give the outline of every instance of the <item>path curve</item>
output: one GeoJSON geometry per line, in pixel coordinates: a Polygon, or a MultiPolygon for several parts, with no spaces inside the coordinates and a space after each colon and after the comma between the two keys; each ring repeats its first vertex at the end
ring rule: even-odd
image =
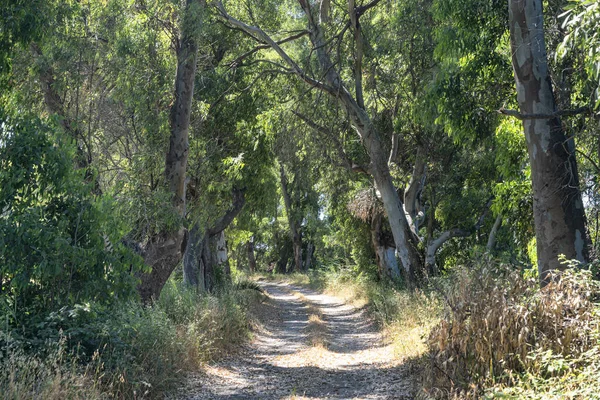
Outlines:
{"type": "Polygon", "coordinates": [[[258,282],[270,298],[261,308],[263,326],[255,335],[255,339],[241,353],[221,360],[208,366],[205,372],[192,380],[182,399],[191,400],[258,399],[262,400],[301,399],[412,399],[413,388],[407,369],[399,360],[394,360],[392,347],[384,344],[381,334],[364,313],[334,297],[282,282],[264,282],[258,282]]]}

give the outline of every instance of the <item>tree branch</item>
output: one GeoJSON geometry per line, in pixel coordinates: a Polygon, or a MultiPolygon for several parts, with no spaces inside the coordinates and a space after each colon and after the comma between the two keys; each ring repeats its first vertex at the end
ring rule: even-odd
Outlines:
{"type": "Polygon", "coordinates": [[[337,136],[333,134],[330,130],[318,124],[305,115],[293,110],[292,109],[292,113],[305,122],[308,126],[331,139],[334,142],[336,151],[343,162],[344,166],[348,171],[367,174],[370,174],[368,166],[362,166],[355,163],[347,154],[344,150],[342,144],[337,136]]]}
{"type": "Polygon", "coordinates": [[[230,209],[227,210],[224,215],[219,218],[207,231],[207,234],[212,236],[217,234],[226,229],[230,225],[233,220],[239,213],[242,209],[245,204],[245,190],[241,189],[234,189],[232,194],[233,196],[233,203],[230,209]]]}
{"type": "Polygon", "coordinates": [[[374,0],[369,3],[363,6],[358,7],[356,13],[357,11],[357,15],[360,16],[365,13],[365,12],[371,8],[375,7],[381,0],[374,0]]]}
{"type": "Polygon", "coordinates": [[[500,114],[514,117],[520,120],[543,119],[551,119],[563,116],[572,116],[585,113],[592,113],[592,109],[586,106],[571,110],[562,110],[549,114],[536,113],[532,114],[523,114],[515,110],[510,110],[503,107],[496,111],[500,114]]]}
{"type": "MultiPolygon", "coordinates": [[[[250,56],[261,50],[271,48],[271,46],[267,44],[263,44],[258,46],[236,58],[236,59],[229,63],[229,68],[235,68],[240,65],[241,61],[250,56]]],[[[275,42],[275,43],[279,45],[295,40],[308,34],[308,31],[304,30],[296,34],[275,42]]]]}
{"type": "Polygon", "coordinates": [[[298,76],[307,83],[312,86],[327,92],[334,96],[338,93],[334,88],[308,76],[302,68],[267,34],[260,28],[256,26],[250,26],[234,18],[227,13],[221,1],[217,1],[215,4],[223,18],[231,25],[242,30],[252,36],[256,37],[264,42],[275,51],[294,72],[298,76]]]}
{"type": "Polygon", "coordinates": [[[355,59],[354,66],[355,84],[356,100],[359,106],[363,109],[365,108],[363,95],[362,74],[363,47],[361,34],[360,21],[360,16],[357,12],[357,8],[355,6],[355,0],[348,0],[348,11],[349,13],[351,26],[354,33],[355,49],[355,59]]]}

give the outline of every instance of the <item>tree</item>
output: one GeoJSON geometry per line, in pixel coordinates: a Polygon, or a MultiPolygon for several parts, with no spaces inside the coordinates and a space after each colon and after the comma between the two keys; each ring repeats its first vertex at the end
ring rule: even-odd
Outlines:
{"type": "Polygon", "coordinates": [[[584,208],[580,194],[574,139],[566,137],[560,119],[560,112],[556,106],[551,80],[549,76],[543,25],[542,0],[509,0],[509,20],[513,67],[520,112],[518,116],[523,122],[529,156],[533,189],[533,211],[535,223],[539,274],[542,285],[548,283],[550,271],[564,269],[565,265],[558,259],[561,254],[570,259],[586,262],[588,255],[588,241],[584,208]]]}
{"type": "Polygon", "coordinates": [[[349,26],[352,30],[356,39],[352,55],[354,60],[354,95],[341,77],[340,72],[332,61],[329,51],[335,41],[329,41],[325,38],[323,29],[310,2],[303,0],[299,0],[298,3],[306,21],[309,39],[313,50],[309,53],[315,55],[318,67],[316,77],[308,73],[273,39],[258,26],[251,26],[229,15],[222,3],[217,2],[217,6],[223,18],[236,28],[240,29],[259,41],[266,44],[276,52],[290,73],[294,74],[309,86],[316,89],[333,98],[347,114],[351,124],[360,137],[370,158],[369,173],[373,175],[377,188],[380,192],[396,245],[396,250],[402,263],[407,280],[416,284],[422,274],[422,259],[417,247],[417,240],[408,223],[402,202],[394,186],[388,164],[388,154],[380,132],[378,131],[365,107],[363,92],[363,73],[362,66],[363,50],[360,17],[380,2],[376,0],[364,6],[356,6],[350,1],[348,10],[349,26]]]}
{"type": "MultiPolygon", "coordinates": [[[[175,82],[174,101],[171,108],[169,149],[166,156],[165,171],[166,184],[172,196],[172,206],[178,215],[183,219],[186,213],[186,175],[189,150],[189,130],[192,107],[198,50],[197,39],[197,31],[201,23],[201,11],[205,4],[200,0],[186,0],[180,31],[180,35],[176,42],[177,66],[175,82]]],[[[142,274],[139,290],[142,301],[148,302],[159,297],[162,288],[181,259],[186,248],[187,233],[181,222],[179,227],[170,231],[162,231],[150,238],[144,250],[144,261],[152,270],[148,273],[142,274]]]]}

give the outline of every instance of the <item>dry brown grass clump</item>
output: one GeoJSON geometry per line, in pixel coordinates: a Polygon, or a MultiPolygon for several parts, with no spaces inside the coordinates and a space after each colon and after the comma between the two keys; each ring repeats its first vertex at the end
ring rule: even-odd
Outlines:
{"type": "Polygon", "coordinates": [[[294,295],[298,297],[302,302],[306,304],[308,317],[308,323],[306,329],[308,343],[310,346],[325,349],[327,348],[327,342],[326,338],[327,334],[327,326],[321,309],[315,305],[305,296],[301,292],[293,291],[294,295]]]}
{"type": "Polygon", "coordinates": [[[502,382],[510,386],[514,376],[526,372],[548,377],[561,371],[542,371],[538,358],[530,355],[544,352],[574,359],[598,344],[593,334],[599,329],[595,302],[600,292],[599,283],[593,280],[589,271],[569,270],[543,289],[539,289],[537,280],[524,278],[521,272],[509,266],[488,263],[484,267],[476,265],[460,269],[451,288],[446,290],[447,314],[433,330],[429,338],[429,345],[431,353],[433,382],[429,382],[430,386],[438,389],[430,392],[446,395],[450,392],[462,392],[465,397],[478,397],[482,388],[502,382]]]}

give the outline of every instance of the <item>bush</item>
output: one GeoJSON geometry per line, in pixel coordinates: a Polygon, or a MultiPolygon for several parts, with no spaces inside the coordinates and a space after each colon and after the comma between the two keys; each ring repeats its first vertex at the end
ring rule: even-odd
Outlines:
{"type": "Polygon", "coordinates": [[[86,182],[83,169],[74,169],[73,160],[76,156],[75,145],[60,130],[37,118],[25,116],[8,117],[0,106],[0,311],[15,325],[23,323],[33,314],[44,314],[64,306],[89,301],[109,303],[115,298],[123,299],[135,294],[135,281],[131,272],[141,265],[139,258],[117,242],[119,222],[106,210],[111,208],[111,203],[107,198],[96,199],[92,192],[93,183],[86,182]],[[113,251],[106,251],[104,234],[116,242],[113,251]]]}
{"type": "Polygon", "coordinates": [[[538,282],[532,278],[524,278],[521,272],[509,266],[497,264],[487,261],[456,270],[453,284],[443,293],[446,299],[447,311],[440,323],[432,330],[429,340],[434,381],[429,383],[433,388],[444,389],[438,393],[461,392],[467,397],[480,395],[484,388],[495,385],[514,385],[519,376],[527,374],[548,379],[561,376],[566,368],[556,366],[555,360],[568,360],[569,368],[577,368],[585,359],[581,357],[598,346],[597,334],[600,322],[595,301],[600,293],[600,284],[593,280],[590,271],[570,269],[564,272],[545,288],[539,289],[538,282]]]}
{"type": "Polygon", "coordinates": [[[179,382],[187,372],[195,370],[201,363],[225,353],[249,337],[249,320],[247,309],[261,294],[254,290],[229,288],[213,295],[199,295],[171,281],[165,288],[159,302],[150,308],[135,302],[123,302],[109,306],[93,303],[62,308],[23,330],[17,329],[0,332],[0,393],[8,393],[12,399],[43,398],[59,399],[66,398],[161,398],[179,382]]]}

